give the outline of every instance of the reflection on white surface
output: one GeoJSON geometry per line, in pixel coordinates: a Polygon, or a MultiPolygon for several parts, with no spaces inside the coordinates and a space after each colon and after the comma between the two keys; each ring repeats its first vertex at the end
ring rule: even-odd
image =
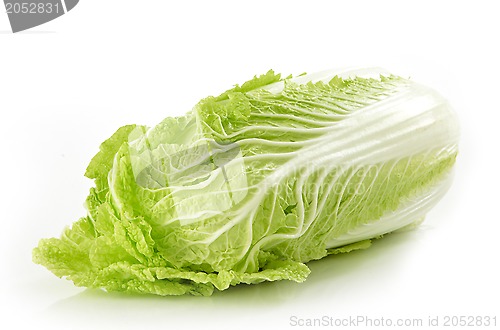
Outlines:
{"type": "MultiPolygon", "coordinates": [[[[398,265],[409,260],[409,255],[417,242],[419,233],[415,231],[401,233],[391,234],[375,242],[371,248],[342,255],[331,256],[308,264],[312,271],[308,279],[302,284],[286,281],[264,283],[256,285],[240,285],[221,292],[215,292],[212,297],[135,295],[116,293],[107,293],[100,290],[86,289],[75,295],[54,302],[43,310],[43,320],[52,326],[90,328],[112,326],[118,326],[123,329],[151,326],[169,329],[174,325],[176,329],[202,328],[207,329],[255,329],[269,324],[281,329],[289,327],[289,320],[292,315],[315,315],[327,313],[336,313],[351,309],[357,304],[362,305],[363,301],[357,299],[371,299],[363,296],[362,289],[376,285],[384,286],[398,278],[398,265]],[[322,305],[319,310],[311,303],[329,300],[344,303],[337,305],[322,305]],[[393,273],[392,278],[388,277],[387,273],[393,273]]],[[[50,285],[58,286],[55,279],[50,285]]]]}

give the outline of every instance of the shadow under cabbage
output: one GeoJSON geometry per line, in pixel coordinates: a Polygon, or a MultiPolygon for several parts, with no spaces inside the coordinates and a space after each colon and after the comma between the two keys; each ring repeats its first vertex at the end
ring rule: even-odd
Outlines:
{"type": "Polygon", "coordinates": [[[114,317],[120,315],[126,318],[158,316],[184,317],[195,310],[201,318],[205,312],[209,316],[219,313],[225,313],[241,310],[246,311],[256,309],[271,309],[276,306],[291,306],[298,301],[317,299],[319,295],[325,295],[334,298],[339,287],[344,292],[350,288],[346,286],[346,281],[353,284],[352,290],[359,284],[359,280],[366,280],[366,270],[383,268],[393,276],[397,276],[398,269],[402,263],[407,262],[421,230],[408,231],[389,234],[379,240],[375,240],[369,249],[354,251],[349,253],[329,256],[320,260],[308,262],[311,272],[305,283],[298,283],[287,281],[269,282],[253,285],[241,284],[220,292],[215,290],[213,295],[208,297],[186,296],[161,296],[107,292],[97,289],[87,289],[80,293],[57,302],[49,307],[46,311],[51,314],[64,314],[76,320],[81,319],[82,322],[92,322],[92,318],[98,319],[114,317]]]}

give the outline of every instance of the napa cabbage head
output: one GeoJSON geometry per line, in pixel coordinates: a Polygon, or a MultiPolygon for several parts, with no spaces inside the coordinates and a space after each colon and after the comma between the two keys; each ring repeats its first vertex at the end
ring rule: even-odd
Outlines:
{"type": "Polygon", "coordinates": [[[403,78],[374,70],[330,72],[284,78],[271,71],[219,95],[203,99],[185,116],[167,118],[154,127],[135,125],[124,126],[103,143],[84,174],[96,182],[86,201],[87,214],[63,232],[60,238],[42,239],[33,252],[33,259],[60,277],[66,277],[79,286],[96,287],[108,290],[171,295],[187,294],[210,295],[214,289],[223,290],[232,285],[285,279],[302,282],[310,272],[305,263],[328,255],[369,247],[372,239],[421,221],[447,190],[451,181],[451,170],[457,154],[458,132],[457,120],[447,101],[433,90],[403,78]]]}

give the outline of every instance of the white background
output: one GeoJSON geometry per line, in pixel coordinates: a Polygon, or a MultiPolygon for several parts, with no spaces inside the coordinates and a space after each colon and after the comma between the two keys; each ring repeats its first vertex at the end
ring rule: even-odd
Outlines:
{"type": "Polygon", "coordinates": [[[0,327],[50,329],[261,329],[293,329],[289,318],[350,317],[423,318],[425,325],[429,316],[496,316],[500,324],[499,303],[498,237],[500,232],[498,146],[500,139],[499,111],[500,77],[498,38],[500,27],[495,1],[252,1],[248,2],[190,1],[166,1],[82,0],[71,12],[51,22],[22,33],[12,35],[6,14],[0,12],[0,173],[2,177],[0,191],[1,296],[0,327]],[[167,116],[184,114],[202,97],[218,93],[271,68],[284,74],[321,71],[329,68],[372,65],[384,67],[392,72],[434,87],[450,100],[460,117],[462,134],[454,186],[421,226],[412,232],[390,235],[376,242],[372,248],[309,263],[312,273],[304,284],[281,282],[237,287],[209,297],[177,297],[127,296],[77,288],[31,262],[31,251],[40,238],[58,236],[62,229],[84,214],[83,202],[92,183],[82,175],[91,157],[97,152],[99,144],[123,124],[134,123],[153,125],[167,116]]]}

